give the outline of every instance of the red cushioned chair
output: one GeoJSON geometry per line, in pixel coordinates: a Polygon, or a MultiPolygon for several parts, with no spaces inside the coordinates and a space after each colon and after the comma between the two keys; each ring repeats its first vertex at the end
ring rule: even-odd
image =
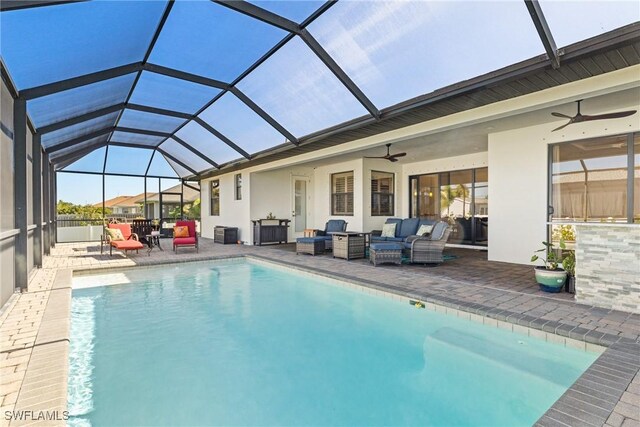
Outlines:
{"type": "Polygon", "coordinates": [[[115,248],[124,252],[126,257],[126,251],[136,250],[138,254],[138,250],[143,248],[145,246],[140,242],[138,240],[138,235],[132,232],[130,224],[126,223],[122,223],[120,224],[109,224],[108,227],[112,229],[119,229],[125,239],[124,241],[112,241],[110,235],[109,237],[107,233],[107,240],[109,244],[110,251],[110,255],[112,255],[112,249],[115,248]]]}
{"type": "Polygon", "coordinates": [[[196,232],[196,225],[195,221],[191,220],[191,221],[176,221],[176,227],[182,226],[186,226],[189,231],[189,237],[173,237],[173,248],[176,253],[179,246],[191,246],[195,247],[197,253],[198,251],[198,240],[196,232]]]}

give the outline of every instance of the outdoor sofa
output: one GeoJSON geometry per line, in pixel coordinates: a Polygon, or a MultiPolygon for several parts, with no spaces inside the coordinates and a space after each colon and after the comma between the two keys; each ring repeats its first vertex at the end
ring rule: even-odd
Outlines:
{"type": "Polygon", "coordinates": [[[447,222],[427,219],[413,218],[402,219],[398,218],[388,218],[384,224],[396,224],[394,237],[383,237],[381,230],[372,230],[371,241],[371,248],[375,253],[372,261],[374,264],[388,262],[399,264],[400,252],[405,254],[411,263],[438,264],[443,262],[443,251],[450,233],[451,229],[447,222]],[[421,236],[416,235],[421,225],[432,225],[431,233],[421,236]]]}
{"type": "Polygon", "coordinates": [[[382,230],[373,230],[371,236],[371,243],[386,242],[405,242],[408,237],[416,235],[419,228],[423,225],[435,225],[437,221],[424,218],[407,218],[403,219],[399,218],[388,218],[385,222],[385,224],[396,224],[395,233],[395,237],[381,237],[382,230]]]}

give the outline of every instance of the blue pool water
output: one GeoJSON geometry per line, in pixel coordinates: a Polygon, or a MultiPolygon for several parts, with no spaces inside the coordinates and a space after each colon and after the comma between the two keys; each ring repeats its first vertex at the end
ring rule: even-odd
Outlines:
{"type": "Polygon", "coordinates": [[[114,285],[73,290],[69,398],[72,425],[217,425],[374,426],[381,425],[498,426],[532,425],[598,356],[446,315],[412,307],[408,303],[362,292],[320,278],[249,262],[187,264],[125,271],[117,274],[74,278],[74,286],[114,285]]]}

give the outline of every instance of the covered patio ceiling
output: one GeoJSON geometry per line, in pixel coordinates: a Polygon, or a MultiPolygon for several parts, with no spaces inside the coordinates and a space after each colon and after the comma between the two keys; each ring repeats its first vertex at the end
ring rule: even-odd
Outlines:
{"type": "Polygon", "coordinates": [[[518,95],[509,85],[522,76],[532,79],[531,88],[520,88],[526,93],[638,63],[639,13],[636,2],[584,2],[526,1],[476,2],[384,1],[167,1],[3,1],[1,7],[2,73],[17,98],[26,102],[31,125],[56,169],[151,176],[201,177],[296,153],[391,128],[518,95]],[[576,71],[576,61],[593,61],[576,71]]]}

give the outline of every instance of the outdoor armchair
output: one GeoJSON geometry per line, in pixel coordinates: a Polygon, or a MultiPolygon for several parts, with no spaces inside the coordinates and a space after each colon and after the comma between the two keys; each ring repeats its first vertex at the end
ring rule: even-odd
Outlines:
{"type": "Polygon", "coordinates": [[[315,237],[323,237],[325,242],[325,250],[332,250],[333,237],[331,233],[336,232],[342,232],[346,231],[347,226],[347,222],[343,220],[337,219],[333,219],[326,222],[324,230],[315,230],[315,237]]]}
{"type": "Polygon", "coordinates": [[[173,249],[177,254],[177,248],[181,246],[190,247],[195,247],[197,253],[198,251],[198,239],[196,229],[196,223],[193,219],[189,221],[176,221],[176,227],[188,227],[188,237],[173,237],[173,249]]]}
{"type": "Polygon", "coordinates": [[[125,255],[127,251],[135,250],[138,254],[138,250],[143,248],[144,246],[139,240],[137,233],[132,233],[131,225],[127,223],[111,223],[106,227],[113,230],[120,230],[121,233],[124,240],[114,240],[108,232],[105,232],[107,243],[109,244],[110,254],[111,256],[113,248],[123,251],[125,255]]]}
{"type": "Polygon", "coordinates": [[[405,244],[406,249],[410,250],[410,263],[435,264],[443,263],[443,252],[451,230],[448,223],[443,221],[439,221],[435,225],[430,235],[426,236],[409,236],[405,244]]]}

